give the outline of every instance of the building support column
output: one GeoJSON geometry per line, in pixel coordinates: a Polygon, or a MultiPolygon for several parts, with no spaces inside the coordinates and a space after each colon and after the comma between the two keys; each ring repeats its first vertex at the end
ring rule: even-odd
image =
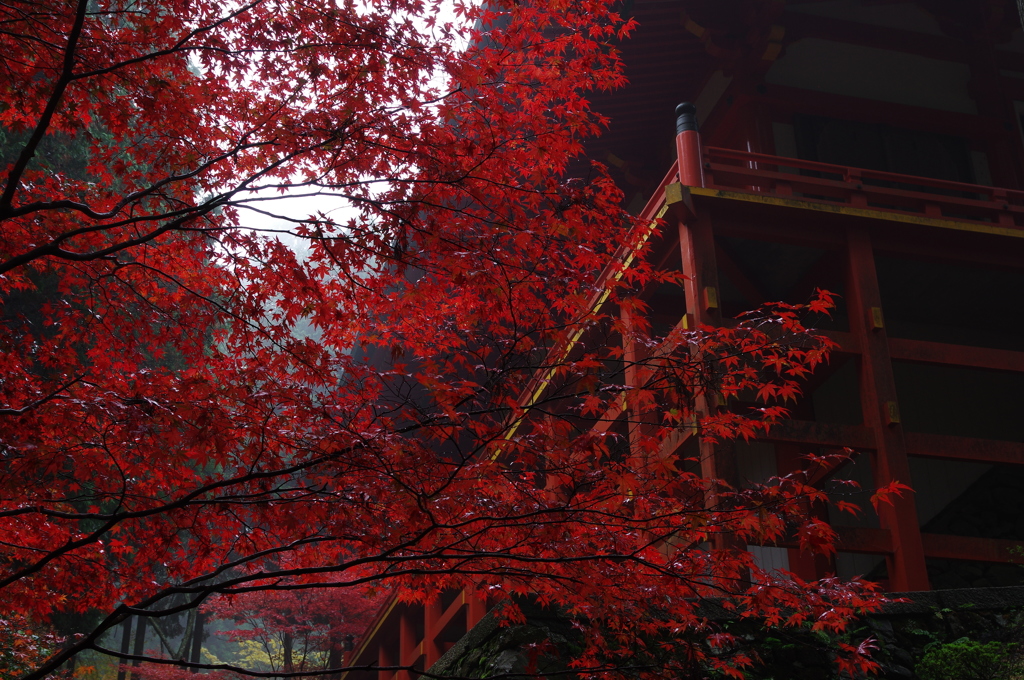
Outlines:
{"type": "MultiPolygon", "coordinates": [[[[685,287],[688,318],[694,328],[704,325],[713,326],[721,325],[721,315],[714,239],[709,215],[705,212],[679,223],[679,233],[683,272],[687,279],[685,287]]],[[[707,479],[716,479],[735,486],[738,477],[734,452],[729,442],[715,444],[699,436],[701,476],[707,479]]],[[[694,406],[697,418],[713,414],[718,407],[715,395],[701,392],[696,395],[694,406]]],[[[746,549],[732,538],[724,534],[715,534],[712,544],[715,549],[737,548],[746,549]]],[[[708,496],[708,505],[713,506],[716,502],[713,489],[708,496]]]]}
{"type": "MultiPolygon", "coordinates": [[[[415,636],[411,619],[412,611],[408,605],[401,613],[399,619],[399,665],[405,667],[412,667],[420,656],[421,641],[417,640],[415,636]]],[[[412,674],[404,668],[397,671],[394,676],[395,680],[411,680],[412,674]]]]}
{"type": "Polygon", "coordinates": [[[439,625],[443,613],[440,596],[424,605],[424,638],[423,642],[424,668],[429,668],[440,658],[441,652],[437,639],[441,631],[439,625]]]}
{"type": "Polygon", "coordinates": [[[378,680],[391,680],[395,675],[394,671],[388,669],[392,664],[385,641],[381,641],[378,645],[378,655],[377,664],[379,668],[377,675],[378,680]]]}
{"type": "Polygon", "coordinates": [[[487,612],[487,604],[484,599],[474,594],[464,591],[464,596],[466,604],[466,630],[469,631],[480,621],[487,612]]]}
{"type": "Polygon", "coordinates": [[[638,395],[643,387],[643,376],[649,372],[644,367],[649,354],[635,340],[638,312],[624,305],[619,312],[623,328],[623,360],[625,364],[624,374],[626,391],[623,403],[626,417],[630,453],[635,456],[641,455],[643,450],[641,439],[649,428],[644,426],[650,416],[649,409],[638,395]]]}
{"type": "MultiPolygon", "coordinates": [[[[911,486],[908,457],[899,415],[899,407],[884,321],[873,251],[870,236],[865,229],[851,229],[848,233],[849,263],[849,304],[851,329],[858,337],[862,348],[860,372],[861,404],[866,426],[874,431],[876,438],[876,453],[873,460],[875,486],[882,487],[895,480],[911,486]]],[[[892,497],[892,504],[882,503],[879,508],[880,527],[890,532],[894,552],[887,557],[890,590],[899,592],[928,590],[929,586],[922,542],[913,494],[906,491],[902,497],[892,497]]]]}

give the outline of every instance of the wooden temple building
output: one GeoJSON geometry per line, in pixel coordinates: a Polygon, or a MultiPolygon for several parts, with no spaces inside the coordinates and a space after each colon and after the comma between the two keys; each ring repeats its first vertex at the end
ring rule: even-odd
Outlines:
{"type": "MultiPolygon", "coordinates": [[[[609,165],[637,214],[653,217],[667,204],[683,204],[667,214],[664,266],[681,268],[689,277],[685,288],[665,287],[648,292],[653,325],[664,331],[682,319],[716,325],[767,300],[805,301],[817,286],[841,294],[838,312],[823,327],[842,349],[816,374],[787,422],[764,441],[736,445],[713,461],[717,475],[737,481],[760,480],[795,468],[802,453],[850,446],[859,454],[834,476],[859,481],[866,489],[899,479],[916,490],[876,514],[862,495],[863,516],[832,516],[841,540],[834,560],[810,558],[794,549],[750,546],[761,562],[809,577],[864,574],[897,592],[1021,584],[1024,573],[1011,552],[1024,541],[1024,33],[1014,0],[625,0],[625,10],[641,22],[634,38],[621,45],[630,83],[624,90],[595,97],[595,109],[611,118],[611,128],[591,146],[591,156],[609,165]],[[695,104],[684,109],[679,134],[673,111],[681,100],[695,104]]],[[[426,669],[483,615],[486,604],[462,593],[450,593],[428,608],[391,604],[347,658],[350,664],[406,665],[426,669]]],[[[410,672],[378,672],[379,680],[408,680],[410,672]]]]}

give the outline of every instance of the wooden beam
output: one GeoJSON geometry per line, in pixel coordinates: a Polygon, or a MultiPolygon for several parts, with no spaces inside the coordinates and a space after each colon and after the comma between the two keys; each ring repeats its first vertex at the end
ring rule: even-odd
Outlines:
{"type": "Polygon", "coordinates": [[[940,232],[930,231],[928,238],[923,238],[920,230],[889,228],[885,225],[878,225],[882,228],[874,230],[873,237],[876,248],[886,251],[886,255],[899,254],[916,259],[925,259],[938,263],[949,263],[972,264],[987,268],[998,267],[1016,270],[1024,259],[1024,239],[1005,239],[997,235],[987,236],[944,230],[940,232]]]}
{"type": "Polygon", "coordinates": [[[688,428],[682,430],[678,429],[672,430],[666,438],[662,442],[659,449],[659,456],[663,459],[676,455],[694,433],[694,429],[688,428]]]}
{"type": "Polygon", "coordinates": [[[857,527],[834,527],[838,535],[837,550],[847,552],[873,554],[891,554],[893,550],[892,536],[889,530],[885,529],[857,527]]]}
{"type": "Polygon", "coordinates": [[[837,279],[841,279],[844,265],[844,253],[840,250],[826,250],[806,271],[800,279],[786,294],[786,300],[799,301],[810,299],[817,289],[833,290],[839,282],[837,279]]]}
{"type": "Polygon", "coordinates": [[[917,362],[964,366],[996,370],[1024,372],[1024,352],[975,347],[897,338],[890,338],[889,342],[890,352],[893,359],[917,362]]]}
{"type": "Polygon", "coordinates": [[[742,269],[725,250],[716,244],[715,250],[718,264],[721,270],[745,298],[752,307],[758,307],[767,300],[755,283],[751,281],[742,269]]]}
{"type": "MultiPolygon", "coordinates": [[[[890,532],[885,529],[857,527],[848,527],[838,526],[833,528],[837,535],[836,547],[838,551],[868,554],[888,555],[892,553],[892,541],[890,532]]],[[[781,541],[772,545],[789,548],[793,550],[799,550],[799,543],[795,539],[781,541]]]]}
{"type": "Polygon", "coordinates": [[[603,433],[608,431],[612,428],[623,413],[623,399],[620,397],[611,403],[606,411],[599,417],[591,422],[587,422],[590,426],[590,431],[594,432],[603,433]]]}
{"type": "Polygon", "coordinates": [[[1024,443],[921,433],[906,433],[905,438],[908,454],[915,456],[997,464],[1011,464],[1024,465],[1024,443]]]}
{"type": "Polygon", "coordinates": [[[801,207],[796,208],[780,205],[766,211],[761,201],[731,200],[721,200],[720,190],[703,189],[701,194],[693,193],[694,200],[698,209],[713,211],[715,222],[715,234],[755,240],[768,240],[774,242],[827,249],[844,246],[846,220],[845,216],[837,214],[833,216],[817,211],[810,214],[801,207]]]}
{"type": "MultiPolygon", "coordinates": [[[[922,542],[925,556],[930,558],[945,559],[954,559],[989,562],[1012,562],[1017,556],[1015,552],[1022,545],[1022,541],[959,536],[940,534],[922,534],[922,542]]],[[[884,529],[856,527],[834,527],[838,537],[836,548],[840,551],[856,553],[885,555],[892,552],[893,546],[890,532],[884,529]]],[[[794,546],[792,541],[778,543],[781,546],[794,546]]]]}
{"type": "MultiPolygon", "coordinates": [[[[805,477],[808,485],[815,487],[819,487],[828,480],[848,462],[847,459],[837,458],[810,466],[805,469],[805,477]]],[[[780,445],[776,448],[780,448],[786,445],[780,445]]]]}
{"type": "Polygon", "coordinates": [[[1010,540],[935,534],[923,534],[922,538],[926,556],[933,558],[966,560],[990,562],[1010,562],[1019,557],[1019,553],[1011,552],[1020,549],[1022,542],[1010,540]]]}
{"type": "Polygon", "coordinates": [[[953,219],[987,223],[994,218],[1008,226],[1013,226],[1013,215],[1024,215],[1024,208],[1011,201],[1020,199],[1019,192],[1010,199],[999,195],[1003,190],[955,182],[799,160],[787,160],[735,150],[713,148],[708,150],[709,168],[714,174],[714,182],[708,184],[710,188],[775,195],[792,198],[789,189],[821,197],[814,200],[824,200],[836,205],[863,208],[874,202],[895,206],[891,210],[907,214],[940,218],[944,211],[961,214],[953,219]],[[843,176],[840,180],[807,175],[801,176],[769,169],[777,165],[843,176]],[[952,195],[936,195],[932,190],[971,192],[984,198],[963,198],[952,195]],[[899,182],[906,186],[897,188],[867,183],[867,180],[899,182]],[[774,186],[778,181],[787,184],[787,192],[778,191],[774,186]]]}
{"type": "Polygon", "coordinates": [[[708,197],[755,204],[797,209],[842,216],[866,218],[872,222],[880,221],[974,233],[1024,238],[1024,228],[1014,227],[1004,227],[991,224],[880,210],[851,207],[827,202],[818,202],[808,199],[797,199],[771,195],[712,188],[696,188],[692,190],[695,196],[708,197]]]}
{"type": "Polygon", "coordinates": [[[463,590],[439,617],[437,624],[437,633],[440,635],[455,618],[465,605],[465,593],[463,590]]]}
{"type": "Polygon", "coordinates": [[[846,354],[859,354],[861,350],[859,339],[855,334],[847,332],[831,330],[816,331],[832,340],[838,344],[840,348],[836,351],[846,354]]]}
{"type": "Polygon", "coordinates": [[[873,449],[877,446],[872,429],[862,426],[820,423],[792,420],[778,422],[766,436],[759,438],[768,441],[787,442],[817,445],[836,448],[873,449]]]}
{"type": "Polygon", "coordinates": [[[474,627],[483,617],[487,612],[487,604],[485,600],[475,595],[463,591],[461,598],[466,605],[466,630],[468,631],[474,627]]]}

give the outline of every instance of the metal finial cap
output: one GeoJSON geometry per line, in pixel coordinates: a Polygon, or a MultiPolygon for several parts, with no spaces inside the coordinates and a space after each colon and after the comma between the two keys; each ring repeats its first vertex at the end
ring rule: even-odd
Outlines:
{"type": "Polygon", "coordinates": [[[676,130],[677,134],[687,131],[698,131],[696,112],[696,108],[694,104],[687,102],[678,104],[675,111],[677,117],[676,124],[676,130]]]}

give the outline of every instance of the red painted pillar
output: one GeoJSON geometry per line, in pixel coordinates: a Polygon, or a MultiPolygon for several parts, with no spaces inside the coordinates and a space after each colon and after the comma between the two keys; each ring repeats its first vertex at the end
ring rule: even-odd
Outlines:
{"type": "MultiPolygon", "coordinates": [[[[894,376],[882,312],[881,301],[870,234],[861,229],[851,229],[848,235],[850,278],[849,292],[851,329],[859,338],[862,349],[860,382],[862,409],[866,425],[874,431],[878,443],[873,462],[875,483],[880,486],[896,481],[911,485],[908,457],[900,422],[894,376]]],[[[886,558],[891,591],[914,591],[929,590],[929,585],[922,542],[913,494],[905,493],[890,505],[881,503],[879,517],[881,526],[890,532],[894,552],[886,558]]]]}
{"type": "MultiPolygon", "coordinates": [[[[420,656],[420,644],[415,638],[411,618],[412,614],[411,607],[407,607],[400,613],[399,622],[399,666],[412,667],[420,656]]],[[[410,680],[412,676],[408,670],[403,669],[396,672],[393,680],[410,680]]]]}
{"type": "Polygon", "coordinates": [[[625,402],[627,413],[628,434],[631,453],[635,455],[642,455],[641,439],[651,429],[645,425],[650,423],[650,406],[637,398],[642,384],[648,352],[634,340],[635,322],[638,311],[624,306],[620,312],[624,328],[623,347],[623,358],[626,364],[625,379],[628,389],[625,402]]]}
{"type": "Polygon", "coordinates": [[[466,604],[466,629],[467,631],[474,627],[483,617],[487,612],[487,604],[485,600],[477,595],[463,590],[463,597],[466,604]]]}
{"type": "Polygon", "coordinates": [[[697,128],[696,107],[690,103],[681,103],[676,108],[677,120],[676,124],[677,132],[676,140],[677,154],[681,184],[685,186],[704,187],[703,158],[699,133],[697,128]]]}
{"type": "Polygon", "coordinates": [[[378,648],[378,655],[377,664],[379,668],[377,675],[377,680],[391,680],[394,676],[394,671],[386,669],[392,665],[392,659],[386,646],[385,642],[380,642],[378,648]]]}
{"type": "MultiPolygon", "coordinates": [[[[687,312],[697,325],[721,326],[722,318],[719,302],[717,268],[714,237],[710,214],[705,211],[679,224],[679,232],[682,266],[683,272],[687,277],[685,288],[687,312]]],[[[702,477],[721,480],[736,487],[738,480],[734,450],[730,442],[713,443],[701,437],[699,441],[701,473],[702,477]]],[[[718,407],[714,395],[699,394],[695,400],[695,406],[700,415],[712,415],[718,407]]],[[[717,533],[711,543],[717,549],[744,550],[745,546],[733,536],[717,533]]],[[[717,501],[713,490],[706,500],[709,507],[714,507],[717,501]]]]}
{"type": "Polygon", "coordinates": [[[424,629],[423,652],[425,657],[424,668],[430,668],[439,658],[442,652],[436,638],[440,634],[439,624],[442,614],[440,595],[433,601],[424,605],[424,629]]]}

